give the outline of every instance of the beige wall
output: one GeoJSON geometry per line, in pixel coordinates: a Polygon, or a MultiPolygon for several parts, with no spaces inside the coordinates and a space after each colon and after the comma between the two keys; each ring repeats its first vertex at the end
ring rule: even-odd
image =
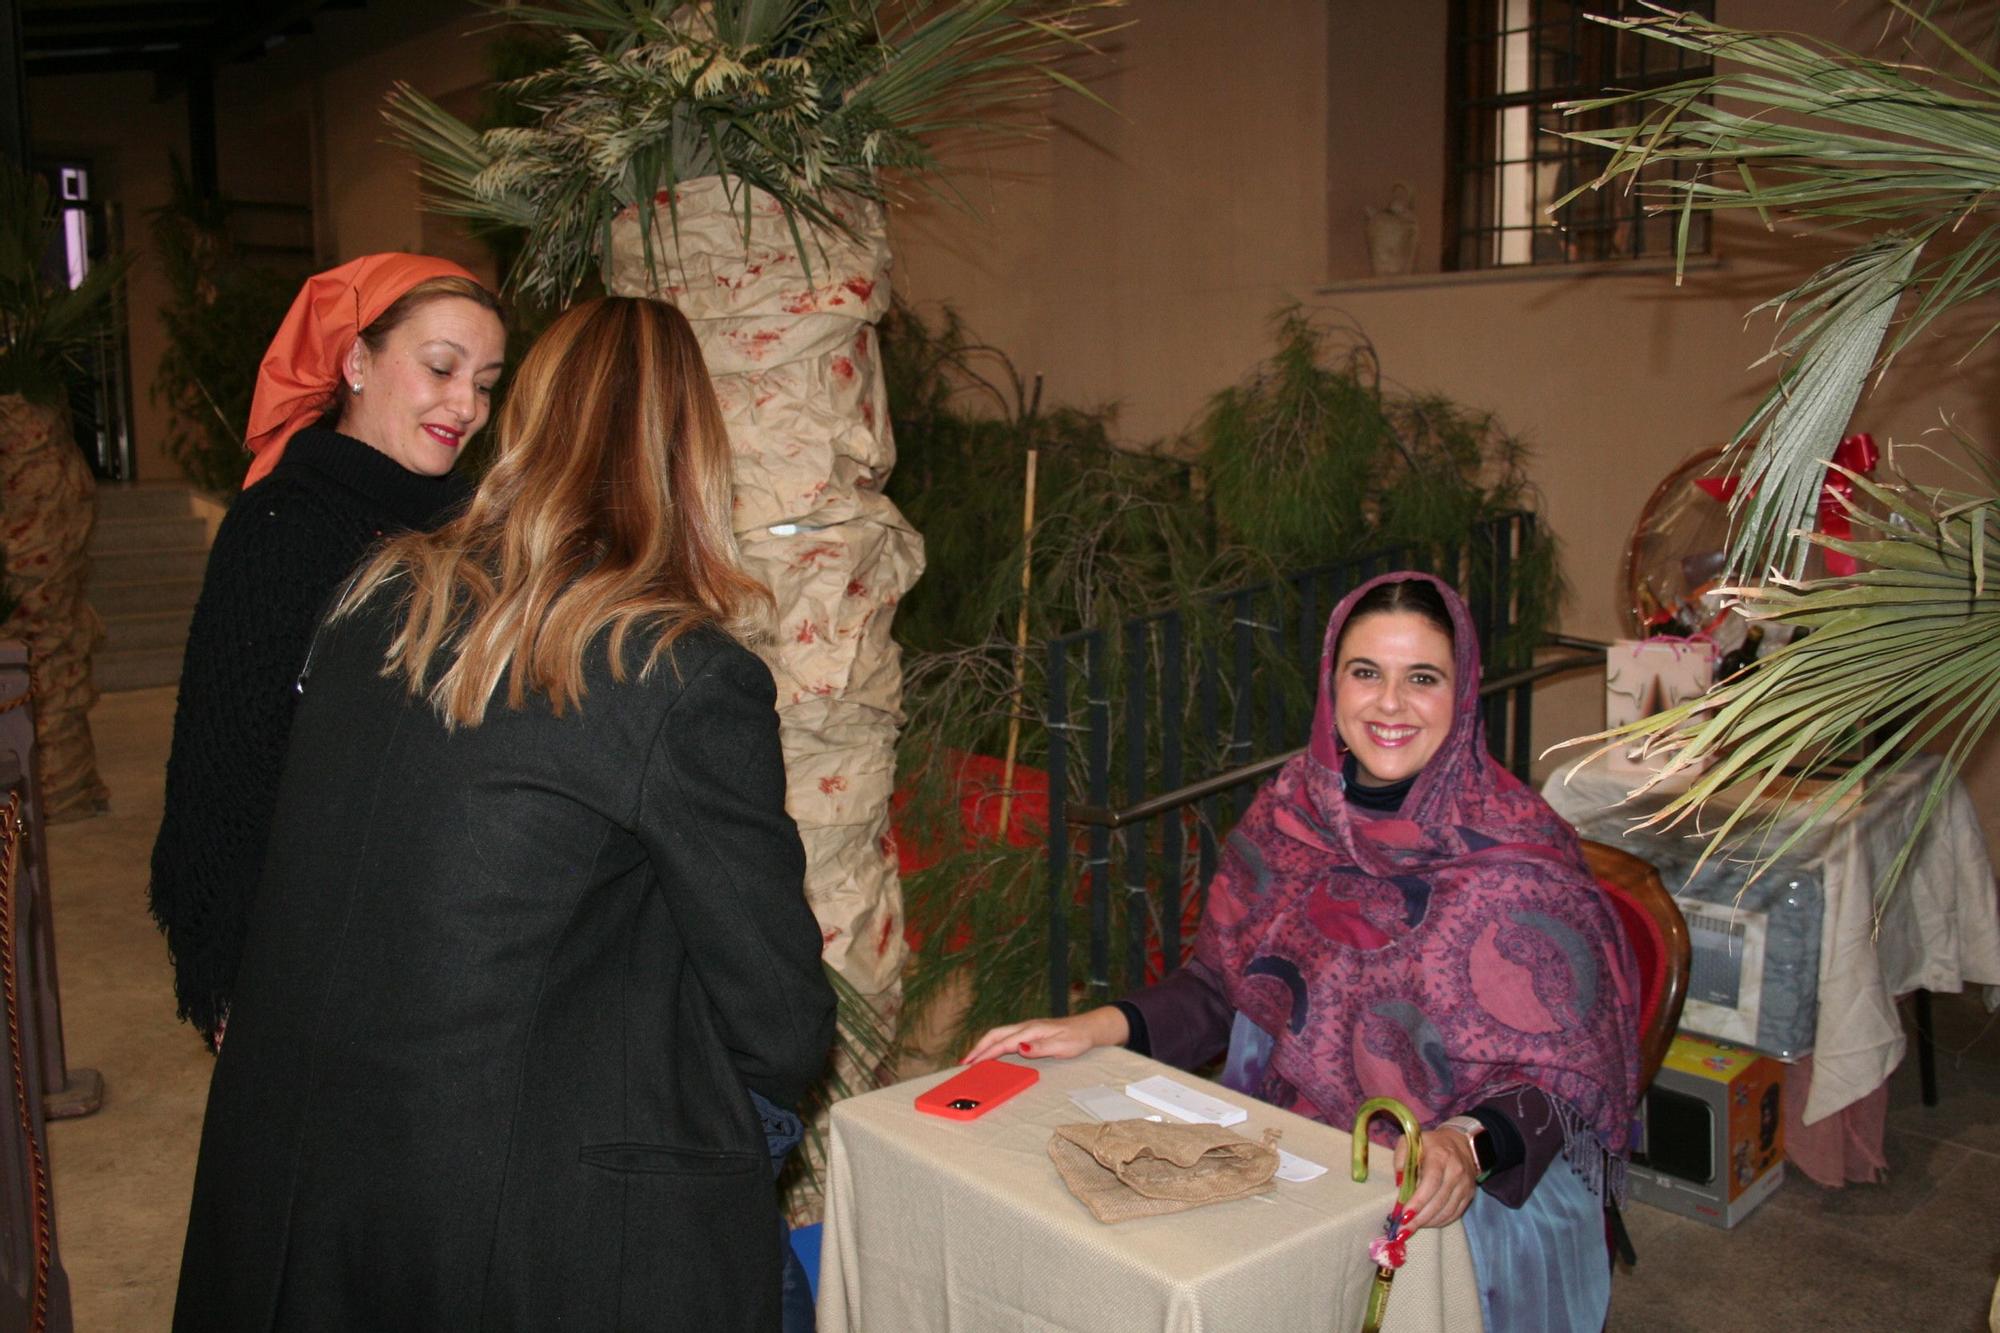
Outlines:
{"type": "Polygon", "coordinates": [[[1062,129],[1041,146],[972,156],[957,182],[974,206],[974,217],[948,203],[927,201],[899,210],[893,225],[899,288],[918,301],[946,300],[960,308],[983,338],[1011,353],[1023,374],[1045,372],[1051,401],[1121,404],[1124,433],[1137,440],[1179,432],[1199,398],[1248,368],[1273,309],[1324,279],[1326,121],[1324,0],[1262,0],[1256,5],[1179,2],[1135,5],[1136,26],[1119,35],[1091,84],[1116,111],[1064,94],[1055,107],[1062,129]]]}
{"type": "MultiPolygon", "coordinates": [[[[1209,394],[1240,377],[1266,350],[1267,316],[1287,299],[1354,322],[1376,343],[1390,378],[1491,410],[1532,442],[1543,515],[1564,544],[1568,630],[1598,638],[1622,633],[1614,583],[1631,524],[1660,476],[1696,448],[1728,439],[1772,381],[1769,316],[1745,322],[1749,309],[1799,280],[1818,251],[1737,223],[1717,226],[1715,260],[1693,270],[1680,288],[1659,268],[1458,275],[1437,273],[1444,160],[1444,0],[1266,0],[1254,5],[1188,0],[1138,0],[1134,26],[1084,71],[1116,115],[1066,93],[1054,105],[1062,130],[1042,146],[956,157],[976,218],[931,202],[899,210],[894,224],[900,292],[919,303],[948,302],[1028,373],[1045,369],[1054,401],[1121,404],[1121,434],[1137,443],[1183,434],[1209,394]],[[1395,280],[1367,278],[1361,210],[1384,203],[1398,180],[1415,188],[1422,227],[1419,275],[1395,280]]],[[[1856,425],[1899,440],[1917,439],[1947,412],[1979,439],[1998,441],[1990,350],[1962,367],[1914,355],[1860,408],[1856,425]]],[[[1723,0],[1727,22],[1810,30],[1861,45],[1880,25],[1872,6],[1829,6],[1814,0],[1723,0]]],[[[1539,746],[1602,725],[1601,678],[1583,677],[1543,689],[1537,699],[1539,746]]],[[[1968,776],[1980,808],[2000,812],[2000,742],[1989,736],[1968,776]]]]}

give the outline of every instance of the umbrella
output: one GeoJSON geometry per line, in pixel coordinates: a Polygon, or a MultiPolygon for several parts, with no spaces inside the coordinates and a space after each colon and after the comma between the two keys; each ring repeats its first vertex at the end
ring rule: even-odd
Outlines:
{"type": "Polygon", "coordinates": [[[1406,1243],[1412,1231],[1404,1224],[1407,1206],[1417,1186],[1421,1160],[1422,1132],[1415,1116],[1406,1105],[1393,1098],[1377,1097],[1363,1103],[1357,1113],[1352,1132],[1351,1178],[1358,1183],[1368,1179],[1368,1124],[1375,1115],[1386,1114],[1395,1119],[1410,1145],[1396,1200],[1387,1217],[1383,1234],[1370,1243],[1370,1254],[1377,1266],[1365,1312],[1362,1333],[1379,1333],[1386,1315],[1386,1307],[1396,1270],[1406,1261],[1406,1243]]]}

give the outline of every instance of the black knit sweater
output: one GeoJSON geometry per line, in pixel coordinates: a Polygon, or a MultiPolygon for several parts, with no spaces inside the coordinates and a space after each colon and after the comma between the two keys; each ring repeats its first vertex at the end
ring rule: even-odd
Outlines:
{"type": "Polygon", "coordinates": [[[151,909],[168,939],[180,1015],[210,1038],[227,1011],[261,868],[296,699],[295,683],[318,619],[370,546],[388,534],[438,526],[469,491],[462,479],[419,476],[361,441],[324,429],[307,429],[292,438],[272,474],[239,496],[218,529],[187,641],[167,776],[164,817],[152,855],[151,909]]]}

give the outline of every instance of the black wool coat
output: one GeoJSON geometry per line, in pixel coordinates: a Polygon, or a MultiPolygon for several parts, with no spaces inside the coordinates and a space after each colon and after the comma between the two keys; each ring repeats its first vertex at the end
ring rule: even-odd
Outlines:
{"type": "Polygon", "coordinates": [[[497,701],[480,727],[452,730],[380,672],[389,620],[376,608],[322,632],[312,653],[225,1043],[212,1079],[174,1321],[178,1330],[776,1330],[780,1280],[777,1206],[761,1125],[746,1088],[789,1108],[821,1071],[832,1043],[834,1001],[820,964],[821,935],[803,896],[804,851],[788,815],[771,674],[755,656],[716,630],[689,633],[647,681],[616,682],[594,648],[583,707],[556,718],[543,700],[513,712],[497,701]]]}
{"type": "Polygon", "coordinates": [[[317,619],[369,548],[386,536],[438,527],[470,495],[470,487],[454,473],[435,478],[409,472],[382,451],[331,430],[310,427],[294,435],[274,471],[235,500],[216,533],[183,659],[162,821],[151,859],[150,904],[173,956],[178,1012],[209,1036],[227,1012],[262,863],[297,694],[294,684],[317,619]]]}

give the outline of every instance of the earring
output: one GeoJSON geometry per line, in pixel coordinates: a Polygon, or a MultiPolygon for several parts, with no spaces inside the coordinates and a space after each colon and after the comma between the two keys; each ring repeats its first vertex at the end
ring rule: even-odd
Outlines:
{"type": "Polygon", "coordinates": [[[352,382],[351,388],[353,393],[359,395],[363,390],[362,383],[358,380],[352,382]]]}

